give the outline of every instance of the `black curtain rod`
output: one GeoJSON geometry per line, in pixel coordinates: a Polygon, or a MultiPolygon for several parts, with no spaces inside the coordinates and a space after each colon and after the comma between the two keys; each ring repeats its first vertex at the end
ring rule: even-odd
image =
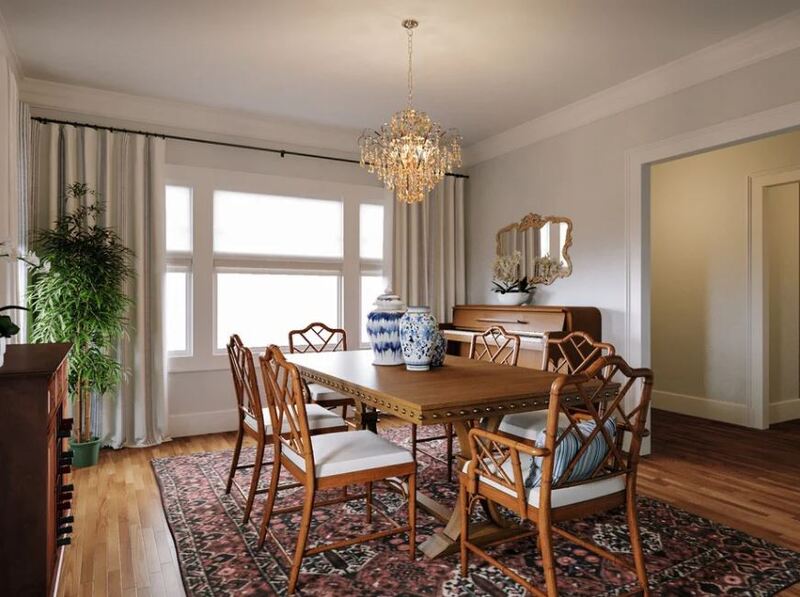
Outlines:
{"type": "MultiPolygon", "coordinates": [[[[360,164],[359,160],[332,156],[250,145],[206,139],[129,129],[72,121],[53,119],[44,117],[32,116],[30,119],[38,122],[82,127],[113,132],[128,133],[174,140],[213,145],[218,146],[252,150],[278,154],[282,157],[291,156],[325,160],[351,164],[360,164]]],[[[447,172],[446,176],[468,179],[469,175],[447,172]]]]}

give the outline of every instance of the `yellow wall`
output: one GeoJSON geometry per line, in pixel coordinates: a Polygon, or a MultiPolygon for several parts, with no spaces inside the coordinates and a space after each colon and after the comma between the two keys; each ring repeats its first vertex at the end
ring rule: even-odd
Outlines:
{"type": "MultiPolygon", "coordinates": [[[[651,247],[652,366],[656,374],[655,407],[736,423],[745,423],[745,392],[747,355],[749,351],[747,311],[748,269],[748,210],[747,177],[758,172],[800,165],[800,130],[654,165],[651,170],[651,247]]],[[[788,262],[781,262],[779,268],[789,267],[788,262]]]]}

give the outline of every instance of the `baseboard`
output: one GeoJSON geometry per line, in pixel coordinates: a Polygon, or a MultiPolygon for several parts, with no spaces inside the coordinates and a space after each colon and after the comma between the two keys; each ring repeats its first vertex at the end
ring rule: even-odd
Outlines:
{"type": "Polygon", "coordinates": [[[796,419],[800,419],[800,399],[791,399],[770,404],[770,424],[773,424],[796,419]]]}
{"type": "Polygon", "coordinates": [[[168,420],[170,437],[180,437],[222,432],[237,430],[237,413],[234,408],[220,411],[210,411],[185,414],[170,415],[168,420]]]}
{"type": "Polygon", "coordinates": [[[733,424],[747,426],[747,410],[746,405],[694,396],[654,390],[652,396],[654,408],[687,415],[733,424]]]}

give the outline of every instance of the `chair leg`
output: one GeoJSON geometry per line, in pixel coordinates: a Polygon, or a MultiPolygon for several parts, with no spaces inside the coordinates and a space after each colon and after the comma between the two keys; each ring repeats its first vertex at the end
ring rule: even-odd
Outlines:
{"type": "Polygon", "coordinates": [[[306,495],[304,501],[302,518],[299,530],[298,538],[287,590],[287,594],[294,594],[310,529],[314,501],[315,491],[313,486],[305,486],[306,495]]]}
{"type": "Polygon", "coordinates": [[[453,472],[452,470],[454,457],[453,456],[453,427],[452,423],[446,423],[445,426],[447,459],[447,475],[448,481],[452,482],[452,476],[453,472]]]}
{"type": "Polygon", "coordinates": [[[459,510],[461,531],[460,536],[460,561],[461,575],[466,577],[468,568],[468,561],[469,553],[467,547],[469,528],[469,517],[467,509],[467,493],[465,483],[459,483],[459,489],[458,506],[459,510]]]}
{"type": "Polygon", "coordinates": [[[643,590],[643,595],[646,597],[650,594],[643,550],[636,507],[636,498],[634,492],[628,492],[628,497],[626,501],[626,511],[632,549],[638,580],[643,590]]]}
{"type": "Polygon", "coordinates": [[[260,440],[256,450],[255,459],[250,486],[245,507],[244,514],[243,525],[248,522],[251,512],[260,477],[261,470],[263,462],[263,456],[265,444],[265,440],[260,440]]]}
{"type": "Polygon", "coordinates": [[[229,494],[231,490],[238,464],[242,445],[244,432],[243,431],[241,419],[240,418],[238,432],[229,475],[226,486],[225,494],[229,494]]]}
{"type": "Polygon", "coordinates": [[[412,423],[411,428],[411,449],[412,457],[416,463],[417,455],[417,425],[412,423]]]}
{"type": "Polygon", "coordinates": [[[373,498],[372,488],[373,490],[373,484],[371,481],[366,483],[365,482],[366,503],[366,522],[371,524],[372,520],[373,498]]]}
{"type": "Polygon", "coordinates": [[[551,524],[548,516],[546,520],[540,520],[538,525],[540,546],[547,592],[548,597],[557,597],[558,593],[552,542],[551,524]]]}
{"type": "Polygon", "coordinates": [[[264,545],[266,534],[271,518],[278,489],[281,468],[280,455],[276,450],[272,471],[270,478],[270,484],[264,509],[263,516],[259,532],[258,545],[258,549],[261,549],[264,545]]]}
{"type": "Polygon", "coordinates": [[[347,421],[348,404],[343,404],[342,407],[342,419],[345,421],[347,421]]]}
{"type": "Polygon", "coordinates": [[[410,560],[414,562],[416,554],[416,473],[409,474],[408,483],[408,524],[410,528],[409,533],[409,544],[410,560]]]}

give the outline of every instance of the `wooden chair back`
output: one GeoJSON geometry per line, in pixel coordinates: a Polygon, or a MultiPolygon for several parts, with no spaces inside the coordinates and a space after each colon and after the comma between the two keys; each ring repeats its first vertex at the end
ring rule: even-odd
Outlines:
{"type": "Polygon", "coordinates": [[[240,414],[240,416],[254,418],[259,433],[263,433],[265,428],[260,390],[258,386],[254,361],[252,353],[242,342],[239,336],[235,334],[230,338],[227,348],[240,414]]]}
{"type": "Polygon", "coordinates": [[[312,447],[305,405],[306,405],[305,387],[295,365],[287,361],[279,347],[271,345],[260,358],[260,362],[264,384],[266,388],[268,407],[273,428],[283,433],[274,433],[277,460],[279,449],[287,448],[304,457],[306,464],[306,473],[314,477],[314,467],[312,447]]]}
{"type": "Polygon", "coordinates": [[[626,475],[628,488],[634,487],[642,440],[647,434],[645,427],[652,389],[653,375],[649,369],[632,369],[620,356],[600,356],[581,374],[573,376],[561,375],[552,383],[545,442],[534,446],[474,428],[469,437],[475,469],[470,475],[471,483],[476,483],[476,474],[512,491],[516,497],[518,512],[524,518],[528,506],[524,488],[525,478],[513,471],[520,471],[520,453],[535,457],[541,471],[539,509],[550,509],[552,490],[585,484],[620,475],[626,475]],[[570,479],[584,454],[589,450],[603,449],[607,455],[590,471],[583,470],[579,478],[570,479]],[[558,475],[555,470],[557,451],[564,442],[577,442],[577,449],[567,463],[561,466],[558,475]],[[607,387],[616,375],[622,385],[617,393],[607,387]],[[617,431],[612,435],[604,424],[612,418],[617,431]],[[594,421],[594,426],[579,427],[584,421],[594,421]],[[606,367],[611,371],[607,377],[599,373],[606,367]],[[509,459],[514,467],[502,467],[509,459]],[[597,407],[603,402],[607,402],[604,410],[597,407]]]}
{"type": "Polygon", "coordinates": [[[289,349],[290,353],[296,353],[336,351],[347,351],[347,343],[346,330],[339,328],[332,328],[321,322],[314,322],[302,329],[298,330],[293,330],[289,332],[289,349]]]}
{"type": "Polygon", "coordinates": [[[614,346],[608,343],[596,341],[587,333],[579,331],[574,331],[561,338],[555,338],[547,337],[544,348],[542,370],[551,371],[568,375],[582,374],[599,356],[612,356],[616,353],[614,346]]]}
{"type": "Polygon", "coordinates": [[[480,360],[509,365],[516,366],[518,361],[520,346],[520,339],[519,335],[508,333],[502,326],[492,326],[482,333],[473,335],[470,346],[469,355],[470,359],[480,360]]]}
{"type": "Polygon", "coordinates": [[[646,433],[646,420],[652,392],[653,375],[650,369],[633,369],[618,355],[599,357],[578,376],[561,376],[552,384],[545,447],[549,453],[542,458],[541,503],[549,506],[550,490],[593,482],[601,479],[622,475],[635,478],[642,440],[646,433]],[[606,458],[598,462],[592,471],[578,480],[570,479],[581,459],[590,449],[597,449],[596,440],[606,452],[606,458]],[[565,466],[558,478],[554,478],[556,449],[569,437],[577,439],[578,450],[565,466]],[[621,385],[616,394],[607,387],[616,376],[621,385]],[[605,425],[610,420],[614,420],[616,431],[613,436],[605,425]],[[593,420],[594,427],[588,432],[579,424],[593,420]],[[564,416],[570,422],[563,429],[558,426],[564,416]],[[577,399],[567,400],[568,396],[575,394],[577,389],[577,399]],[[626,450],[625,444],[626,435],[630,440],[626,450]],[[581,409],[577,413],[574,409],[575,405],[581,409]]]}

